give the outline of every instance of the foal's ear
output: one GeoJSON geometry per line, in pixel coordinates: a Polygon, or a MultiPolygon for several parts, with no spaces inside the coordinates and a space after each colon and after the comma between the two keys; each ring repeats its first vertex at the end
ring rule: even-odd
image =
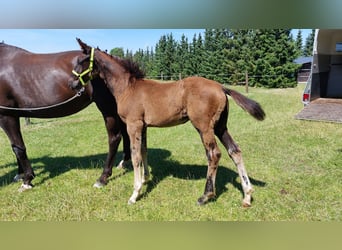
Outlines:
{"type": "Polygon", "coordinates": [[[85,56],[80,56],[77,58],[77,62],[78,64],[82,64],[83,62],[89,58],[90,58],[90,55],[83,55],[85,56]]]}
{"type": "Polygon", "coordinates": [[[79,44],[81,49],[84,54],[89,55],[91,52],[91,47],[89,46],[80,39],[78,38],[76,38],[76,39],[79,44]]]}

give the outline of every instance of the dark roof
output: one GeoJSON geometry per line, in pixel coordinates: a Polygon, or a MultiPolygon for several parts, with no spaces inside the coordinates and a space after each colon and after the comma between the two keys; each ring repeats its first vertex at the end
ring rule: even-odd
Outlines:
{"type": "Polygon", "coordinates": [[[314,57],[311,56],[309,57],[300,57],[294,60],[294,63],[298,64],[302,64],[301,65],[306,63],[310,63],[312,62],[312,58],[314,57]]]}

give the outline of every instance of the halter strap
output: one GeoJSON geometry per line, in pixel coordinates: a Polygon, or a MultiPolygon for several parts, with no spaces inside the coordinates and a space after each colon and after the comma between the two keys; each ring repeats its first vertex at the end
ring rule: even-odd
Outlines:
{"type": "Polygon", "coordinates": [[[90,61],[88,69],[87,69],[84,71],[80,73],[78,73],[74,70],[72,70],[72,73],[77,77],[78,77],[79,80],[83,86],[88,85],[86,84],[88,83],[84,82],[83,77],[84,76],[89,73],[91,73],[93,69],[94,55],[94,48],[91,48],[90,61]]]}

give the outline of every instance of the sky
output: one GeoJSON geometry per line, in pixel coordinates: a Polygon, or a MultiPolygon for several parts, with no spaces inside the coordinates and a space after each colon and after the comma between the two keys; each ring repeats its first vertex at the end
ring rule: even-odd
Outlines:
{"type": "Polygon", "coordinates": [[[16,46],[37,53],[47,53],[71,50],[78,50],[79,46],[76,40],[76,36],[84,42],[91,46],[110,51],[113,48],[120,47],[131,50],[134,52],[140,49],[145,49],[148,47],[154,47],[159,40],[161,36],[172,33],[175,39],[179,41],[183,33],[189,39],[193,38],[194,34],[198,34],[205,31],[202,29],[21,29],[0,29],[0,42],[3,41],[8,44],[16,46]]]}
{"type": "MultiPolygon", "coordinates": [[[[0,42],[3,41],[8,44],[22,48],[35,53],[50,53],[71,50],[78,50],[79,46],[76,40],[76,36],[84,42],[91,46],[110,51],[112,48],[119,47],[130,50],[134,52],[140,49],[145,49],[153,47],[156,45],[162,35],[172,34],[176,40],[180,40],[183,34],[191,41],[195,34],[198,35],[199,33],[204,34],[204,29],[0,29],[0,42]]],[[[311,30],[309,29],[302,29],[303,42],[311,30]]],[[[299,29],[292,29],[293,36],[295,39],[299,29]]]]}

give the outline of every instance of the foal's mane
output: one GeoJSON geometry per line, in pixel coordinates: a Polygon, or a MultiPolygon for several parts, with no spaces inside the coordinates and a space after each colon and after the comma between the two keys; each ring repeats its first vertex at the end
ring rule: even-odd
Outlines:
{"type": "Polygon", "coordinates": [[[131,59],[122,58],[115,56],[112,55],[100,50],[100,51],[105,53],[108,56],[114,61],[121,65],[131,76],[137,79],[143,79],[145,76],[145,72],[140,68],[139,64],[131,59]]]}

